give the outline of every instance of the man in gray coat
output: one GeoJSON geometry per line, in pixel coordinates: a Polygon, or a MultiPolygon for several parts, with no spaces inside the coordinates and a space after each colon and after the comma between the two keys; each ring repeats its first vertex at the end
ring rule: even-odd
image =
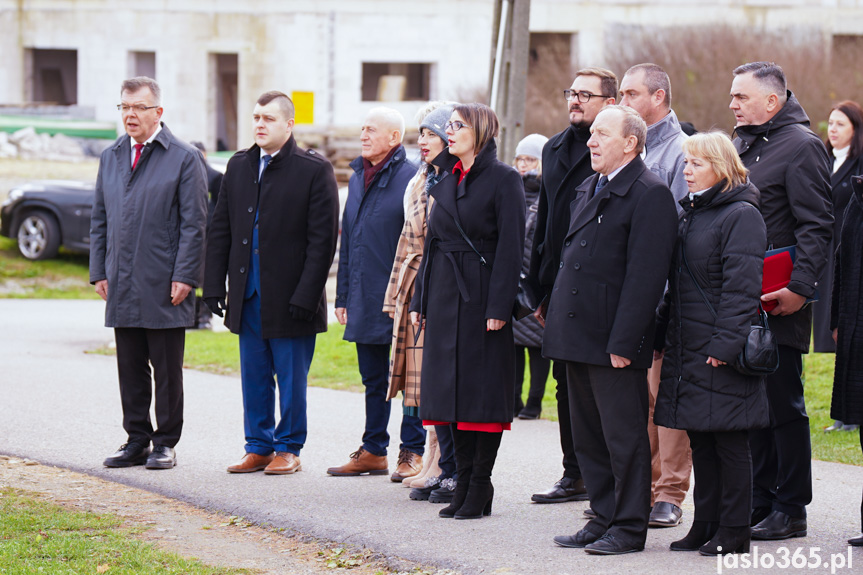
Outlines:
{"type": "Polygon", "coordinates": [[[195,148],[175,138],[161,121],[161,90],[155,81],[144,76],[123,81],[119,108],[126,133],[101,154],[91,221],[90,281],[106,303],[106,327],[114,327],[124,429],[129,437],[119,450],[103,462],[106,467],[126,467],[145,464],[148,469],[169,469],[177,465],[174,448],[180,437],[183,421],[183,365],[185,328],[195,325],[194,289],[201,281],[207,209],[207,178],[201,155],[195,148]],[[154,431],[150,418],[153,379],[156,393],[155,410],[157,427],[154,431]]]}
{"type": "MultiPolygon", "coordinates": [[[[657,64],[645,63],[632,66],[623,77],[620,90],[620,103],[635,109],[648,126],[645,147],[642,158],[649,170],[661,178],[668,186],[677,202],[689,192],[683,173],[685,165],[682,144],[688,138],[681,129],[675,113],[671,108],[671,89],[669,75],[657,64]]],[[[652,477],[650,527],[672,527],[680,524],[682,516],[682,503],[689,488],[692,465],[689,437],[685,431],[656,426],[653,422],[653,413],[659,387],[662,362],[661,358],[655,360],[648,372],[649,404],[648,433],[650,437],[652,477]]],[[[679,215],[683,208],[676,203],[679,215]]]]}

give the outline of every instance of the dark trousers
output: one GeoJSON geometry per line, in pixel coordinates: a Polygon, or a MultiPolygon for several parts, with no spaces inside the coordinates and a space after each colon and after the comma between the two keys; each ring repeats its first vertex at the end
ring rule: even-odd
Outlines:
{"type": "MultiPolygon", "coordinates": [[[[863,429],[859,429],[861,430],[858,430],[860,438],[861,450],[863,450],[863,429]]],[[[863,531],[863,500],[861,500],[861,531],[863,531]]]]}
{"type": "Polygon", "coordinates": [[[525,355],[527,353],[530,377],[528,400],[526,404],[541,407],[542,402],[549,373],[551,361],[542,356],[541,348],[537,347],[515,346],[516,370],[515,393],[515,403],[517,407],[522,406],[522,397],[526,363],[525,355]]]}
{"type": "Polygon", "coordinates": [[[802,352],[787,346],[779,346],[779,369],[765,380],[770,410],[770,428],[750,431],[749,436],[753,465],[753,506],[774,509],[796,518],[806,517],[806,507],[812,500],[811,451],[809,420],[805,407],[802,377],[802,352]]]}
{"type": "Polygon", "coordinates": [[[688,431],[692,452],[692,459],[695,476],[693,495],[695,510],[694,517],[695,521],[715,522],[724,527],[749,527],[752,504],[752,461],[749,448],[747,431],[711,432],[688,431]]]}
{"type": "MultiPolygon", "coordinates": [[[[380,345],[356,343],[358,365],[365,391],[365,408],[366,416],[365,429],[362,440],[364,449],[376,456],[386,456],[390,438],[387,429],[390,416],[391,402],[387,401],[389,363],[390,359],[390,348],[388,344],[380,345]]],[[[401,440],[400,449],[406,449],[421,456],[424,452],[425,434],[421,420],[416,416],[403,415],[400,436],[401,440]]]]}
{"type": "Polygon", "coordinates": [[[574,480],[582,479],[582,474],[573,443],[573,432],[570,414],[569,393],[567,378],[566,362],[554,361],[552,367],[552,374],[556,382],[556,394],[560,441],[563,455],[563,462],[564,471],[563,476],[574,480]]]}
{"type": "Polygon", "coordinates": [[[453,433],[451,425],[446,424],[444,425],[436,425],[435,429],[437,436],[440,453],[439,466],[442,472],[442,478],[457,478],[453,433]]]}
{"type": "Polygon", "coordinates": [[[578,363],[566,363],[574,445],[579,464],[596,518],[590,520],[584,527],[598,535],[608,533],[632,546],[643,547],[646,539],[650,509],[651,460],[647,426],[648,403],[646,369],[625,368],[621,369],[578,363]]]}
{"type": "Polygon", "coordinates": [[[244,410],[245,452],[267,455],[273,452],[287,452],[299,455],[307,437],[306,394],[308,373],[314,352],[316,336],[263,339],[260,300],[256,291],[252,297],[244,301],[239,339],[242,389],[244,410]],[[278,381],[279,409],[279,423],[275,422],[276,384],[278,381]]]}
{"type": "Polygon", "coordinates": [[[115,328],[115,337],[121,401],[123,412],[123,426],[130,442],[160,446],[174,447],[180,439],[183,423],[183,375],[182,370],[184,354],[185,328],[161,329],[129,328],[115,328]],[[151,400],[155,386],[155,410],[157,429],[153,429],[150,416],[151,400]]]}

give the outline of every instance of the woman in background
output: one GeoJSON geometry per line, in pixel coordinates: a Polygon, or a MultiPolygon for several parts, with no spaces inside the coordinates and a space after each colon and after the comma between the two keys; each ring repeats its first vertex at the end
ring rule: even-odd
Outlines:
{"type": "MultiPolygon", "coordinates": [[[[512,324],[516,347],[516,371],[514,416],[525,420],[538,419],[541,413],[543,396],[550,369],[550,360],[543,358],[541,350],[542,344],[543,328],[532,314],[512,324]],[[529,357],[530,386],[526,405],[522,400],[522,391],[525,374],[525,354],[529,357]]],[[[539,199],[542,168],[541,162],[542,148],[549,139],[539,134],[531,134],[520,141],[517,146],[514,166],[522,177],[527,211],[524,256],[522,264],[522,274],[528,272],[536,224],[537,208],[539,199]]]]}
{"type": "MultiPolygon", "coordinates": [[[[855,102],[848,100],[836,104],[831,111],[828,122],[828,138],[825,143],[831,156],[832,164],[831,182],[834,219],[834,233],[829,254],[833,254],[839,243],[845,212],[852,194],[851,185],[851,177],[863,172],[863,109],[855,102]]],[[[834,353],[836,349],[830,329],[833,270],[833,257],[830,257],[819,287],[820,299],[813,304],[814,342],[813,351],[821,353],[834,353]]],[[[838,420],[824,431],[854,431],[858,425],[838,420]]]]}

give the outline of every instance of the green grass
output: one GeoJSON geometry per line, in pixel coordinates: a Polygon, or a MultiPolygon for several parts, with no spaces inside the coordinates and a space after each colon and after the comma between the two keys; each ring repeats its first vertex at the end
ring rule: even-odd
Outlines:
{"type": "Polygon", "coordinates": [[[95,299],[99,297],[89,283],[88,256],[69,253],[62,249],[57,258],[35,262],[25,259],[18,250],[17,241],[9,238],[0,237],[0,297],[5,298],[72,299],[95,299]]]}
{"type": "Polygon", "coordinates": [[[141,529],[124,526],[122,520],[111,515],[72,511],[40,499],[38,495],[7,488],[0,490],[0,572],[10,575],[40,573],[55,575],[82,573],[107,573],[119,575],[159,575],[166,574],[203,575],[229,575],[253,572],[245,569],[231,569],[208,566],[196,560],[161,551],[133,538],[141,529]]]}

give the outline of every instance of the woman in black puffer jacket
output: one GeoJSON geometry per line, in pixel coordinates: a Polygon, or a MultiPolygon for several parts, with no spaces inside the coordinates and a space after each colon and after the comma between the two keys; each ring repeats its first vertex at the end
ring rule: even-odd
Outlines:
{"type": "Polygon", "coordinates": [[[762,379],[743,375],[730,366],[743,347],[759,305],[766,238],[766,228],[758,208],[759,192],[747,179],[747,170],[740,161],[729,138],[722,131],[695,135],[683,144],[687,164],[684,172],[691,194],[680,202],[684,209],[679,222],[679,239],[673,262],[668,292],[660,309],[660,323],[667,325],[664,362],[654,416],[656,425],[687,430],[691,442],[695,484],[694,488],[695,518],[688,536],[671,544],[671,549],[711,555],[749,551],[752,486],[752,469],[747,430],[765,427],[769,420],[766,391],[762,379]]]}

